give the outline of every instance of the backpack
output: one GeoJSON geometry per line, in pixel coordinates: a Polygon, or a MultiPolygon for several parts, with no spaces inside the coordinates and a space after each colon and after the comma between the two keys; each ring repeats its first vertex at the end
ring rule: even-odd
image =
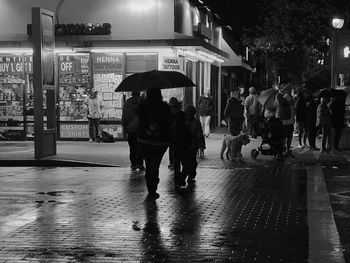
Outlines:
{"type": "Polygon", "coordinates": [[[115,142],[114,141],[113,135],[112,135],[105,131],[102,131],[101,134],[101,140],[104,142],[111,143],[115,142]]]}

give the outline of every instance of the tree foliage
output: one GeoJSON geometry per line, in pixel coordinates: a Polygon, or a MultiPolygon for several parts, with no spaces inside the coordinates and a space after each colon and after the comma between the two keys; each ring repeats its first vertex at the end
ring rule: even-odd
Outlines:
{"type": "Polygon", "coordinates": [[[263,65],[271,78],[275,81],[278,75],[286,79],[293,82],[299,83],[309,76],[320,67],[324,67],[327,63],[329,48],[326,40],[330,38],[331,26],[331,19],[336,14],[340,14],[348,20],[350,5],[350,1],[346,0],[330,1],[332,0],[261,0],[258,2],[260,13],[253,27],[245,28],[242,38],[243,44],[249,47],[257,59],[255,64],[259,65],[259,61],[264,61],[263,65]],[[320,65],[321,60],[324,64],[320,65]]]}

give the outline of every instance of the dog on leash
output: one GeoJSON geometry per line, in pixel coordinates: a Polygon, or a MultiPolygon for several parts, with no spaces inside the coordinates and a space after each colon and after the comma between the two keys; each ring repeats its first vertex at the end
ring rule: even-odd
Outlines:
{"type": "Polygon", "coordinates": [[[235,157],[239,161],[241,161],[242,155],[241,150],[242,152],[242,146],[247,144],[251,141],[250,140],[248,135],[244,133],[240,133],[240,134],[236,136],[228,135],[224,136],[221,149],[220,156],[221,159],[224,159],[224,154],[226,149],[226,158],[232,160],[230,161],[235,161],[235,157]]]}

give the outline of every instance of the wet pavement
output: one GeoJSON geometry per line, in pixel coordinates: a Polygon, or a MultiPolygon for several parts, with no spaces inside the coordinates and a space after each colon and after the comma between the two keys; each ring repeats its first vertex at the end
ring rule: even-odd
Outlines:
{"type": "MultiPolygon", "coordinates": [[[[200,161],[195,185],[179,192],[174,189],[172,174],[167,168],[167,155],[163,160],[160,172],[159,199],[153,201],[146,198],[147,192],[142,172],[131,172],[128,167],[127,146],[124,141],[113,144],[94,144],[61,142],[58,149],[71,149],[71,152],[61,151],[58,159],[83,162],[88,165],[77,167],[30,167],[16,166],[0,167],[0,262],[240,262],[349,262],[349,204],[350,178],[347,163],[349,158],[346,152],[330,155],[299,149],[294,150],[297,159],[289,159],[281,163],[269,156],[258,156],[257,160],[251,159],[249,155],[251,149],[259,145],[259,141],[254,141],[243,150],[244,163],[219,160],[220,139],[223,135],[219,134],[207,140],[206,158],[200,161]],[[88,167],[94,155],[101,167],[88,167]],[[103,154],[96,150],[105,145],[103,154]]],[[[0,148],[0,157],[20,161],[32,153],[27,141],[14,154],[14,146],[0,148]]]]}

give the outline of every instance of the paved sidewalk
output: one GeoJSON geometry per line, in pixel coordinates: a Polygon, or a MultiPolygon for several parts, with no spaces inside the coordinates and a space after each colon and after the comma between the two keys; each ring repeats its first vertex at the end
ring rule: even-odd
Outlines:
{"type": "MultiPolygon", "coordinates": [[[[0,141],[0,166],[32,165],[67,166],[83,165],[88,166],[95,165],[118,166],[120,167],[129,166],[129,161],[128,157],[129,151],[128,145],[126,141],[120,141],[113,143],[89,143],[86,141],[57,141],[57,155],[44,158],[41,162],[34,162],[34,145],[33,141],[0,141]]],[[[307,149],[297,149],[297,138],[294,137],[292,145],[296,159],[287,159],[286,163],[318,164],[316,163],[333,164],[344,164],[350,162],[350,150],[339,152],[335,152],[334,154],[324,153],[307,149]]],[[[225,161],[221,162],[223,167],[263,166],[267,162],[276,162],[271,156],[264,156],[260,154],[256,160],[252,159],[250,153],[252,149],[257,149],[261,143],[261,138],[256,139],[252,139],[251,143],[243,147],[244,164],[236,163],[232,163],[225,161]]],[[[206,140],[207,148],[205,152],[206,156],[205,160],[200,160],[200,165],[208,166],[217,165],[216,161],[220,161],[219,156],[221,145],[221,141],[226,132],[219,128],[216,132],[211,134],[206,140]]],[[[168,152],[163,159],[163,165],[167,165],[168,159],[168,152]]],[[[318,140],[317,144],[320,144],[320,140],[318,140]]]]}
{"type": "MultiPolygon", "coordinates": [[[[260,140],[254,140],[243,149],[244,163],[221,160],[219,154],[223,133],[214,133],[208,139],[204,159],[200,160],[196,184],[181,192],[174,190],[172,172],[167,169],[168,159],[166,154],[163,160],[160,171],[159,199],[155,201],[148,200],[143,172],[130,172],[127,142],[92,144],[85,142],[58,142],[58,156],[45,159],[76,161],[82,166],[75,167],[26,167],[22,165],[0,168],[0,263],[25,262],[186,262],[335,262],[344,263],[341,246],[332,213],[320,165],[348,163],[348,153],[322,154],[304,149],[294,149],[296,159],[288,158],[282,163],[269,156],[258,156],[257,161],[250,158],[250,150],[259,146],[260,140]],[[101,167],[88,167],[97,163],[101,167]]],[[[1,142],[0,156],[4,163],[11,160],[21,162],[34,161],[32,142],[1,142]]]]}

